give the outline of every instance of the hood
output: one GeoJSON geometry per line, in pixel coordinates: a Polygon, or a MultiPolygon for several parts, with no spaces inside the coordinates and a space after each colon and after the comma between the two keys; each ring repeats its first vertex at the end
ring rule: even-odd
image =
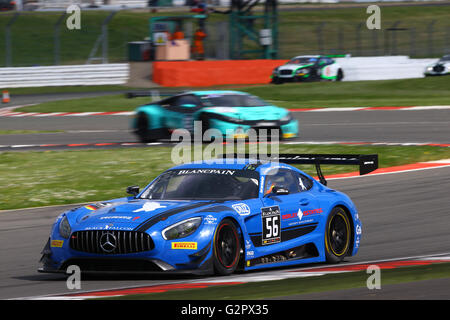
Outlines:
{"type": "Polygon", "coordinates": [[[213,107],[205,109],[205,111],[219,114],[224,116],[238,119],[243,120],[279,120],[288,115],[289,111],[283,108],[278,107],[274,106],[263,106],[259,107],[213,107]]]}
{"type": "Polygon", "coordinates": [[[170,212],[183,212],[209,205],[212,201],[193,201],[149,200],[138,200],[134,199],[127,202],[109,203],[105,203],[98,207],[98,205],[90,205],[82,207],[78,215],[69,220],[74,231],[83,230],[102,230],[106,229],[117,230],[132,230],[153,217],[170,212]]]}
{"type": "Polygon", "coordinates": [[[289,64],[283,65],[279,67],[278,66],[278,71],[285,70],[295,70],[299,68],[301,68],[313,66],[313,64],[309,63],[305,64],[289,64]]]}

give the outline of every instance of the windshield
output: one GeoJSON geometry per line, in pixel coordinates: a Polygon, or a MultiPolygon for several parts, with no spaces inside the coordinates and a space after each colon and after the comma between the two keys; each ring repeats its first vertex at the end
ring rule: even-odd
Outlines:
{"type": "Polygon", "coordinates": [[[243,94],[212,94],[210,95],[201,96],[201,99],[204,105],[208,107],[248,107],[267,106],[267,103],[261,99],[255,96],[243,94]]]}
{"type": "Polygon", "coordinates": [[[313,57],[298,57],[300,58],[295,58],[290,60],[287,64],[309,64],[317,62],[317,58],[313,57]]]}
{"type": "Polygon", "coordinates": [[[140,198],[147,199],[170,200],[241,200],[259,197],[258,196],[259,174],[255,171],[247,170],[209,169],[201,168],[197,169],[171,170],[164,173],[157,178],[143,193],[140,198]]]}
{"type": "Polygon", "coordinates": [[[440,60],[441,61],[450,61],[450,55],[445,55],[447,56],[443,56],[440,60]]]}

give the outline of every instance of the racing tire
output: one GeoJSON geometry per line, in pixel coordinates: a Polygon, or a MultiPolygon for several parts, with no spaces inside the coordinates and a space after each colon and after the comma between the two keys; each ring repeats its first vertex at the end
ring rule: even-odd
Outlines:
{"type": "Polygon", "coordinates": [[[136,122],[136,130],[135,132],[137,136],[138,136],[140,141],[144,143],[153,142],[157,140],[156,137],[152,136],[152,135],[148,129],[148,125],[149,121],[148,116],[142,113],[138,115],[136,122]]]}
{"type": "Polygon", "coordinates": [[[273,84],[278,84],[276,85],[280,84],[282,84],[285,82],[277,77],[275,78],[273,78],[272,81],[273,84]]]}
{"type": "Polygon", "coordinates": [[[240,239],[237,228],[231,219],[224,219],[219,224],[216,229],[213,240],[213,262],[214,272],[219,275],[230,275],[238,268],[241,252],[240,254],[241,248],[240,239]]]}
{"type": "Polygon", "coordinates": [[[348,253],[350,248],[350,243],[352,235],[351,226],[350,221],[346,213],[343,208],[339,207],[335,207],[329,215],[327,220],[325,234],[324,238],[325,244],[325,255],[327,263],[337,263],[341,262],[348,253]]]}
{"type": "Polygon", "coordinates": [[[344,74],[342,70],[343,69],[339,69],[337,73],[336,80],[337,81],[342,81],[343,77],[344,79],[344,74]]]}

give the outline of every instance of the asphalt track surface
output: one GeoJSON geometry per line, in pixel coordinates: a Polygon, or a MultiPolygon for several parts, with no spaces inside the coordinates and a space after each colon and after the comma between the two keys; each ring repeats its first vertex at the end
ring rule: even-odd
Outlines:
{"type": "MultiPolygon", "coordinates": [[[[413,111],[395,110],[377,110],[373,111],[347,111],[325,112],[297,112],[293,114],[299,121],[300,135],[292,141],[315,141],[319,142],[330,141],[409,143],[450,143],[450,112],[446,110],[417,110],[413,111]]],[[[0,135],[0,145],[56,144],[111,143],[137,142],[136,136],[130,132],[129,125],[131,120],[131,116],[85,116],[81,117],[0,117],[0,130],[63,130],[63,132],[30,134],[0,135]]]]}
{"type": "MultiPolygon", "coordinates": [[[[329,181],[329,186],[344,191],[350,195],[358,207],[363,224],[363,235],[360,252],[356,257],[347,258],[349,262],[358,262],[450,252],[450,220],[447,215],[450,210],[450,168],[436,169],[377,176],[367,176],[350,179],[329,181]]],[[[299,120],[301,133],[297,141],[332,141],[450,143],[450,112],[443,110],[415,111],[383,110],[378,111],[324,112],[301,112],[293,114],[299,120]]],[[[53,221],[59,214],[72,206],[42,208],[6,211],[0,213],[0,240],[2,257],[0,261],[0,299],[5,299],[67,293],[75,293],[66,289],[65,276],[37,273],[40,252],[46,241],[53,221]]],[[[134,142],[137,138],[129,132],[129,116],[92,116],[88,117],[0,117],[0,130],[64,130],[64,132],[20,135],[0,135],[0,145],[27,144],[48,144],[134,142]]],[[[106,277],[85,279],[82,283],[82,291],[189,281],[200,278],[185,276],[166,276],[138,277],[106,277]]],[[[338,294],[325,293],[319,297],[337,299],[367,295],[369,293],[360,291],[356,293],[344,291],[338,294]]],[[[447,287],[427,282],[425,286],[432,286],[437,297],[449,298],[447,287]]],[[[405,297],[405,290],[390,288],[385,297],[409,299],[411,295],[405,297]]],[[[267,272],[280,273],[286,269],[278,269],[267,272]]],[[[53,100],[69,97],[54,96],[53,100]]],[[[25,104],[26,100],[15,102],[25,104]]]]}
{"type": "MultiPolygon", "coordinates": [[[[450,188],[450,167],[376,176],[362,176],[357,178],[329,181],[329,186],[345,192],[351,197],[357,206],[363,223],[363,233],[360,250],[357,256],[348,258],[347,262],[360,262],[412,256],[445,253],[450,252],[450,220],[448,216],[450,209],[450,198],[447,193],[450,188]]],[[[75,293],[66,288],[65,277],[61,275],[36,273],[39,265],[40,252],[48,238],[52,223],[59,214],[73,206],[61,206],[44,208],[4,211],[0,215],[0,240],[2,257],[0,263],[0,299],[28,297],[54,294],[75,293]]],[[[90,278],[82,281],[82,291],[171,283],[196,279],[191,276],[160,276],[90,278]]],[[[450,294],[446,286],[435,286],[435,292],[448,300],[450,294]]],[[[286,268],[267,271],[275,274],[286,272],[286,268]]],[[[401,295],[406,291],[397,291],[396,298],[409,297],[401,295]]],[[[335,294],[332,298],[341,298],[335,294]]],[[[252,271],[252,276],[259,273],[252,271]]]]}

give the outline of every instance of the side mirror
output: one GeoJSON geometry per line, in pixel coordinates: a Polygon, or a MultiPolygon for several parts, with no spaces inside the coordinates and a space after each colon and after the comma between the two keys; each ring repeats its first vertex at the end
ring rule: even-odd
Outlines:
{"type": "Polygon", "coordinates": [[[139,186],[133,185],[135,186],[128,186],[126,189],[126,193],[134,196],[135,198],[139,193],[139,186]]]}
{"type": "Polygon", "coordinates": [[[287,195],[289,194],[289,190],[285,188],[281,187],[279,187],[275,186],[272,190],[272,193],[278,195],[287,195]]]}

